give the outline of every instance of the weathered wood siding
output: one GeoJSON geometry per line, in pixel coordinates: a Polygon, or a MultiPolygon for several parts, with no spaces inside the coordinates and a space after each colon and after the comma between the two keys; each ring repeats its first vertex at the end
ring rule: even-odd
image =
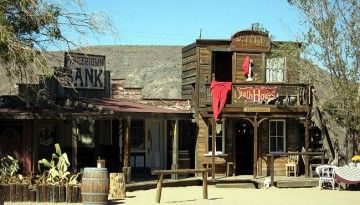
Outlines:
{"type": "MultiPolygon", "coordinates": [[[[198,127],[198,132],[196,144],[195,148],[196,164],[196,168],[204,168],[203,163],[211,161],[211,155],[208,154],[208,142],[209,144],[208,137],[208,129],[212,129],[210,125],[210,127],[208,127],[208,120],[210,120],[206,118],[202,118],[200,114],[197,121],[198,127]]],[[[223,160],[227,162],[233,162],[233,152],[232,154],[233,146],[233,137],[231,121],[229,120],[230,121],[225,121],[225,153],[222,155],[214,157],[216,161],[223,160]]],[[[225,164],[221,165],[217,165],[216,168],[216,173],[219,174],[224,174],[226,168],[225,164]]],[[[230,174],[231,172],[234,170],[230,170],[230,174]]]]}
{"type": "Polygon", "coordinates": [[[211,83],[212,78],[211,75],[211,53],[209,49],[205,47],[200,47],[198,48],[199,62],[199,67],[198,86],[199,106],[200,107],[205,107],[207,95],[209,95],[211,90],[207,89],[205,85],[211,83]]]}
{"type": "Polygon", "coordinates": [[[195,148],[196,148],[195,152],[196,158],[196,165],[195,163],[196,168],[203,168],[202,163],[205,159],[205,154],[207,154],[207,148],[208,138],[207,140],[208,134],[208,130],[207,119],[204,119],[199,113],[198,116],[197,122],[198,128],[196,144],[195,148]]]}
{"type": "MultiPolygon", "coordinates": [[[[303,125],[298,121],[294,119],[286,119],[286,151],[296,152],[297,151],[301,151],[301,149],[303,142],[300,140],[301,138],[299,131],[300,127],[298,127],[303,125]]],[[[269,122],[264,122],[259,129],[259,133],[261,141],[261,145],[260,156],[259,160],[261,160],[262,166],[261,164],[262,169],[259,174],[265,176],[270,174],[270,159],[267,155],[269,152],[269,122]]],[[[277,157],[274,161],[274,171],[275,175],[285,175],[285,165],[287,161],[287,157],[277,157]]],[[[301,161],[301,156],[299,159],[299,163],[303,163],[301,161]]]]}
{"type": "Polygon", "coordinates": [[[253,77],[253,81],[250,82],[253,83],[264,83],[265,81],[265,72],[264,55],[260,53],[254,54],[256,53],[234,53],[235,57],[235,65],[233,65],[233,70],[235,70],[235,75],[233,75],[233,82],[237,83],[241,83],[246,82],[247,77],[245,77],[242,68],[243,61],[245,56],[249,56],[253,61],[254,66],[253,67],[253,77]]]}
{"type": "Polygon", "coordinates": [[[196,79],[197,75],[197,71],[198,59],[195,45],[193,44],[183,48],[182,53],[182,98],[185,99],[189,99],[189,100],[193,99],[194,92],[196,79]]]}

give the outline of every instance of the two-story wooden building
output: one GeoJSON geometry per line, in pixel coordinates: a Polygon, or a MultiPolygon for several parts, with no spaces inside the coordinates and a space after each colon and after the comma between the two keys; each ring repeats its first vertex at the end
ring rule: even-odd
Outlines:
{"type": "MultiPolygon", "coordinates": [[[[198,126],[195,152],[197,169],[208,164],[212,165],[214,157],[214,164],[221,161],[234,166],[233,174],[240,175],[268,175],[270,167],[269,153],[296,151],[301,151],[302,147],[309,149],[309,135],[310,113],[312,101],[311,86],[307,84],[300,84],[297,68],[292,62],[299,60],[301,43],[297,42],[281,42],[271,41],[270,37],[265,33],[253,30],[245,30],[236,33],[228,40],[199,39],[182,49],[182,97],[191,100],[194,113],[194,118],[198,126]],[[214,106],[221,112],[217,120],[214,120],[214,106]],[[222,100],[226,103],[222,111],[220,106],[222,100]],[[291,52],[284,50],[287,44],[291,52]],[[216,131],[216,140],[212,137],[216,131]],[[225,90],[230,90],[227,95],[225,90]],[[227,97],[225,102],[223,97],[227,97]],[[216,152],[212,152],[214,148],[216,152]]],[[[275,175],[285,175],[286,157],[275,158],[275,175]]],[[[223,166],[216,166],[216,172],[222,172],[223,166]]]]}

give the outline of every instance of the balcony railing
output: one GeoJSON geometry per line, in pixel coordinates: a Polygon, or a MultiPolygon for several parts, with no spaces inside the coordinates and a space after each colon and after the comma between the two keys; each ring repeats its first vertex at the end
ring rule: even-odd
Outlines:
{"type": "MultiPolygon", "coordinates": [[[[311,90],[311,86],[307,84],[279,84],[269,83],[265,84],[241,83],[242,84],[237,83],[232,85],[232,90],[228,95],[226,104],[230,104],[233,106],[243,106],[260,105],[258,104],[273,106],[296,106],[309,105],[312,103],[311,90]]],[[[206,85],[206,90],[205,105],[211,105],[212,99],[210,88],[210,85],[206,85]]]]}

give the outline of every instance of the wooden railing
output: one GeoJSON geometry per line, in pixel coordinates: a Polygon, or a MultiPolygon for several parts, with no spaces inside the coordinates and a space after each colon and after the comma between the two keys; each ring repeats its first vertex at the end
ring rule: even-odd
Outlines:
{"type": "Polygon", "coordinates": [[[156,197],[156,203],[160,203],[162,189],[163,181],[163,177],[164,175],[179,174],[185,174],[200,173],[202,174],[203,188],[203,199],[208,199],[208,198],[207,177],[209,172],[213,169],[180,169],[176,170],[156,170],[152,171],[153,176],[154,175],[158,175],[159,176],[158,179],[156,197]]]}
{"type": "MultiPolygon", "coordinates": [[[[227,104],[238,105],[240,106],[243,105],[259,104],[273,106],[293,106],[310,105],[312,97],[311,94],[311,86],[307,84],[294,84],[264,83],[260,84],[250,83],[237,83],[232,85],[231,95],[230,93],[228,96],[227,104]]],[[[210,86],[210,84],[206,84],[206,91],[205,104],[210,105],[212,101],[210,86]]]]}

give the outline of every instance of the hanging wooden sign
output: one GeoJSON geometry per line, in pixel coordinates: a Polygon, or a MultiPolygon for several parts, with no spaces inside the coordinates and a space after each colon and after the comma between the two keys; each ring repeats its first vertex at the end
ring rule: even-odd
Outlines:
{"type": "Polygon", "coordinates": [[[241,102],[258,103],[259,103],[270,100],[275,99],[277,95],[277,87],[275,86],[235,86],[234,89],[235,90],[234,95],[234,102],[236,103],[237,101],[241,102]]]}
{"type": "Polygon", "coordinates": [[[269,112],[271,111],[270,107],[244,107],[243,111],[246,112],[269,112]]]}
{"type": "Polygon", "coordinates": [[[66,74],[71,85],[69,87],[71,86],[75,88],[86,89],[104,89],[105,84],[104,79],[105,81],[105,56],[98,55],[94,55],[75,53],[70,53],[66,52],[65,55],[64,65],[66,74]]]}

